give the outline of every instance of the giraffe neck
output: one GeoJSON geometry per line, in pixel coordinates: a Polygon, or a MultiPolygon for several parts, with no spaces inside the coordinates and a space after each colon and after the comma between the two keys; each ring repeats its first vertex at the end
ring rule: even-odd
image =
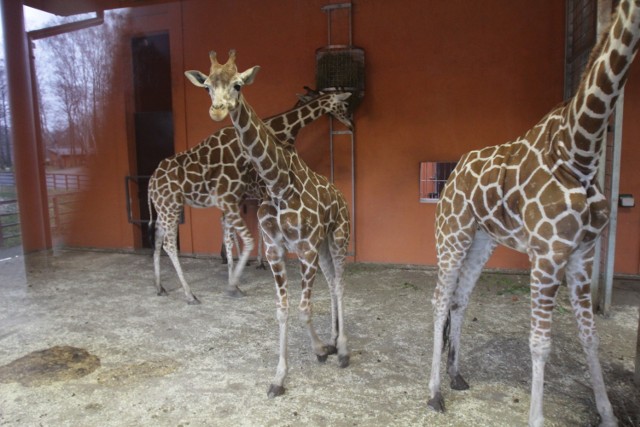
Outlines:
{"type": "Polygon", "coordinates": [[[331,97],[328,93],[314,99],[304,104],[275,117],[264,120],[274,132],[276,137],[282,142],[293,144],[298,134],[301,129],[321,116],[332,111],[331,97]]]}
{"type": "Polygon", "coordinates": [[[563,118],[565,129],[568,133],[567,138],[561,137],[552,142],[552,152],[564,159],[567,167],[583,181],[590,182],[596,174],[601,151],[603,136],[610,116],[627,78],[628,70],[638,48],[640,36],[640,0],[622,0],[608,32],[595,47],[576,94],[565,107],[563,118]]]}
{"type": "Polygon", "coordinates": [[[290,188],[289,166],[287,160],[287,148],[278,142],[272,131],[257,115],[241,94],[236,110],[230,111],[230,117],[235,128],[240,143],[258,174],[262,179],[271,198],[281,199],[290,188]]]}

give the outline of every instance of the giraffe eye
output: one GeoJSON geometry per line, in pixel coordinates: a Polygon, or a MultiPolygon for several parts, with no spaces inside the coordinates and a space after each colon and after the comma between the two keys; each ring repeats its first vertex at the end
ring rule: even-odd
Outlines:
{"type": "Polygon", "coordinates": [[[234,87],[235,90],[239,92],[240,91],[242,86],[239,84],[235,84],[234,87]]]}

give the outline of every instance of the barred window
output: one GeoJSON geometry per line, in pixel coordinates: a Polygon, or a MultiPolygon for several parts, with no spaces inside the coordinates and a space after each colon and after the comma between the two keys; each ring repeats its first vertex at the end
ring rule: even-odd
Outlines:
{"type": "Polygon", "coordinates": [[[419,201],[422,203],[432,203],[437,202],[444,187],[451,173],[458,162],[421,162],[420,165],[419,178],[419,201]]]}

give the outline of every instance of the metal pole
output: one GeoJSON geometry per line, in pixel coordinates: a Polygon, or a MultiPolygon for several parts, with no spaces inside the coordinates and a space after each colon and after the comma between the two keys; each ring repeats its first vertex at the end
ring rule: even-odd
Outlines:
{"type": "Polygon", "coordinates": [[[333,119],[330,115],[329,117],[329,121],[330,151],[330,182],[334,183],[334,137],[333,139],[334,133],[333,119]]]}
{"type": "Polygon", "coordinates": [[[616,237],[618,213],[618,206],[621,160],[622,130],[623,121],[624,89],[622,89],[618,98],[614,112],[614,131],[613,140],[610,193],[609,197],[610,205],[610,218],[609,223],[607,249],[605,265],[604,284],[604,302],[602,308],[603,314],[607,314],[611,306],[613,287],[614,266],[616,250],[616,237]]]}
{"type": "MultiPolygon", "coordinates": [[[[603,291],[601,288],[601,278],[606,279],[602,276],[607,274],[605,267],[603,273],[602,269],[603,256],[606,259],[610,250],[616,250],[606,246],[603,252],[603,243],[600,237],[596,243],[592,274],[592,284],[591,292],[594,310],[595,311],[605,312],[603,291]]],[[[611,21],[612,4],[611,0],[598,0],[597,4],[596,45],[600,38],[608,27],[611,21]]],[[[606,161],[607,149],[606,151],[607,130],[604,131],[602,143],[602,151],[600,159],[599,170],[596,178],[604,192],[606,161]]],[[[606,292],[606,282],[604,291],[606,292]]]]}

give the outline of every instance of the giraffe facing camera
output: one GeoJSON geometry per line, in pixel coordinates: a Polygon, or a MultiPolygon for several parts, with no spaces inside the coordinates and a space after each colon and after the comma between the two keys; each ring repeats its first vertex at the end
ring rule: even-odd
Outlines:
{"type": "MultiPolygon", "coordinates": [[[[184,276],[177,253],[177,235],[181,212],[185,204],[197,208],[218,207],[223,213],[222,218],[224,245],[228,269],[228,282],[226,294],[233,297],[240,297],[245,294],[238,286],[242,273],[254,246],[254,241],[240,212],[240,204],[245,198],[262,199],[264,186],[241,147],[233,127],[225,127],[195,146],[161,161],[149,181],[149,207],[153,206],[158,216],[154,224],[152,210],[150,214],[151,225],[155,226],[154,261],[155,284],[158,295],[168,295],[160,280],[160,254],[163,247],[175,269],[189,304],[198,304],[199,300],[192,292],[184,276]],[[234,266],[232,247],[235,234],[239,236],[243,243],[238,263],[234,266]]],[[[291,110],[265,120],[265,124],[269,126],[282,144],[293,145],[300,129],[327,113],[339,119],[347,119],[347,104],[343,102],[334,102],[332,97],[322,92],[308,90],[291,110]]],[[[258,247],[259,267],[261,264],[261,243],[258,247]]]]}
{"type": "MultiPolygon", "coordinates": [[[[209,113],[213,120],[221,120],[229,114],[242,148],[265,186],[264,198],[258,210],[258,218],[266,249],[266,258],[270,265],[275,281],[277,301],[277,316],[280,334],[279,359],[275,377],[267,392],[269,397],[277,397],[285,392],[284,383],[288,370],[287,324],[289,312],[288,283],[285,262],[285,250],[296,254],[300,262],[302,280],[299,316],[307,327],[313,351],[319,361],[324,362],[329,355],[337,353],[339,367],[348,367],[350,359],[344,325],[343,306],[343,272],[350,236],[349,210],[344,196],[327,178],[312,171],[297,154],[295,149],[280,142],[271,129],[262,121],[243,97],[241,87],[254,81],[258,66],[239,73],[235,65],[235,51],[231,50],[226,64],[219,64],[215,54],[210,55],[212,68],[208,76],[196,70],[184,73],[194,85],[206,88],[212,101],[209,113]],[[312,323],[311,290],[319,266],[331,290],[331,341],[325,344],[318,336],[312,323]]],[[[340,104],[350,97],[350,92],[326,94],[330,103],[340,104]]],[[[352,123],[346,115],[340,119],[348,126],[352,123]]]]}

